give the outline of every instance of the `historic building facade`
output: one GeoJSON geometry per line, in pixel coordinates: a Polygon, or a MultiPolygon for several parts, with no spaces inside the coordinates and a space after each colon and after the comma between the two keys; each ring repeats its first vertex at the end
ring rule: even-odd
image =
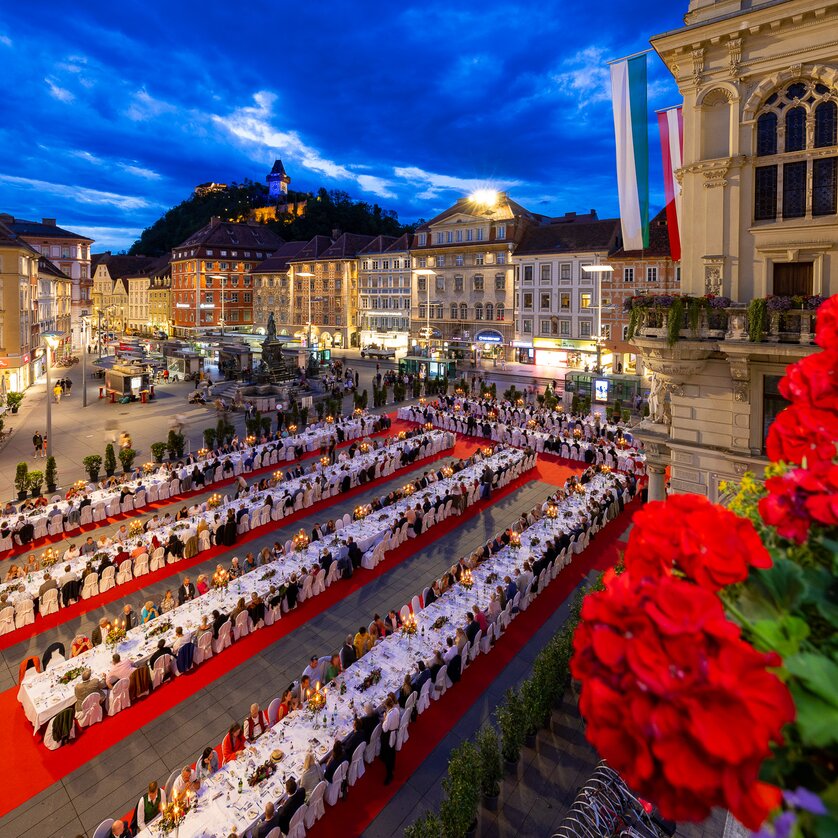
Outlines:
{"type": "Polygon", "coordinates": [[[273,312],[278,334],[283,336],[290,335],[292,303],[292,281],[289,276],[289,262],[309,243],[304,241],[285,242],[272,256],[255,267],[251,272],[255,302],[254,315],[254,331],[264,333],[269,315],[273,312]]]}
{"type": "Polygon", "coordinates": [[[812,295],[828,296],[838,291],[838,202],[836,193],[838,157],[838,3],[813,0],[691,0],[684,27],[653,38],[650,42],[674,75],[684,99],[684,156],[679,176],[682,187],[682,292],[697,298],[711,294],[730,299],[729,307],[704,308],[693,323],[684,315],[680,338],[672,344],[671,309],[663,321],[650,316],[641,324],[635,342],[651,375],[651,421],[640,432],[649,453],[651,498],[662,495],[664,468],[671,464],[671,489],[718,496],[720,482],[763,467],[766,429],[784,403],[776,388],[787,364],[813,351],[812,295]]]}

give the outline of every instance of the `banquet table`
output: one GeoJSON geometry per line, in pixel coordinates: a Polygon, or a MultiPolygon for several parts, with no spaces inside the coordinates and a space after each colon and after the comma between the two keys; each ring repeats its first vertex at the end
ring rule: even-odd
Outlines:
{"type": "Polygon", "coordinates": [[[329,549],[336,561],[345,551],[348,537],[353,536],[365,552],[372,549],[390,530],[407,506],[414,506],[426,497],[438,498],[459,483],[478,479],[485,467],[497,468],[503,465],[519,465],[525,458],[524,453],[515,449],[499,451],[487,457],[477,455],[478,461],[450,477],[441,480],[359,521],[349,523],[336,532],[311,543],[302,551],[293,551],[234,580],[224,589],[212,589],[205,594],[127,632],[125,639],[113,648],[101,645],[57,665],[24,681],[18,690],[18,698],[35,732],[59,712],[75,703],[74,690],[77,678],[63,685],[59,680],[71,670],[89,666],[94,677],[103,680],[111,667],[111,658],[115,650],[125,660],[130,660],[136,665],[147,663],[162,637],[170,647],[175,640],[175,629],[180,625],[186,638],[193,639],[204,615],[210,622],[213,609],[229,614],[242,596],[247,602],[254,591],[264,598],[268,596],[271,586],[286,585],[293,573],[299,577],[304,568],[310,569],[324,549],[329,549]]]}
{"type": "MultiPolygon", "coordinates": [[[[152,537],[163,545],[173,532],[184,544],[198,535],[200,521],[213,522],[217,514],[224,518],[230,508],[236,513],[243,509],[248,510],[249,526],[259,526],[262,522],[262,512],[269,495],[272,499],[271,520],[279,520],[286,515],[284,511],[285,499],[302,490],[312,489],[307,506],[321,498],[314,489],[314,479],[320,477],[331,484],[342,479],[348,473],[354,486],[361,471],[389,456],[396,457],[392,470],[401,467],[401,452],[407,447],[416,444],[417,437],[403,441],[392,441],[388,447],[373,447],[366,455],[357,451],[350,460],[346,451],[340,452],[336,463],[328,466],[316,464],[314,472],[278,484],[274,487],[260,492],[254,491],[253,486],[246,497],[234,500],[224,497],[222,506],[216,509],[208,508],[206,501],[201,505],[200,512],[190,517],[127,539],[124,543],[117,543],[97,549],[93,555],[94,570],[105,554],[112,560],[122,551],[132,552],[138,545],[143,545],[150,556],[153,550],[152,537]]],[[[59,559],[54,567],[43,569],[0,587],[8,594],[8,604],[15,605],[20,599],[36,599],[46,571],[58,576],[63,575],[66,564],[70,565],[72,574],[82,575],[90,556],[79,556],[70,560],[59,559]]],[[[449,432],[439,431],[428,435],[428,454],[454,447],[455,439],[449,432]]]]}
{"type": "MultiPolygon", "coordinates": [[[[477,603],[484,612],[498,581],[486,581],[495,574],[501,581],[506,574],[513,576],[525,560],[539,556],[547,539],[584,520],[586,503],[591,497],[600,498],[624,476],[612,473],[596,476],[585,488],[585,494],[572,496],[560,502],[557,519],[541,518],[522,533],[520,549],[506,547],[473,570],[473,586],[469,589],[458,584],[416,614],[417,633],[408,637],[400,631],[385,638],[326,687],[326,706],[315,714],[303,707],[278,722],[244,751],[235,761],[228,763],[204,782],[195,799],[197,803],[179,826],[179,838],[224,838],[234,832],[244,837],[255,826],[267,800],[279,801],[284,797],[284,784],[287,777],[301,777],[306,754],[310,749],[321,762],[328,754],[335,740],[344,738],[352,731],[354,718],[366,702],[379,709],[389,692],[397,693],[406,674],[413,674],[419,660],[430,661],[436,651],[444,650],[446,638],[466,624],[465,614],[477,603]],[[274,749],[284,753],[272,777],[252,787],[247,781],[257,767],[269,760],[274,749]],[[381,675],[377,683],[364,687],[365,680],[376,671],[381,675]],[[437,620],[445,620],[441,627],[433,628],[437,620]]],[[[158,838],[161,834],[158,818],[137,834],[139,838],[158,838]]]]}
{"type": "MultiPolygon", "coordinates": [[[[175,464],[161,464],[153,471],[135,479],[124,481],[112,488],[95,488],[84,491],[83,495],[91,501],[91,510],[101,506],[106,507],[102,517],[116,512],[112,505],[118,506],[122,490],[129,490],[136,499],[139,491],[145,494],[145,505],[161,497],[160,493],[166,486],[164,498],[169,498],[169,488],[173,481],[184,483],[196,464],[202,471],[208,464],[212,469],[213,477],[205,482],[204,488],[247,471],[244,464],[253,460],[255,469],[284,460],[294,459],[295,449],[300,447],[307,452],[318,450],[336,436],[336,428],[340,428],[346,440],[352,440],[368,435],[378,417],[370,414],[342,418],[333,423],[320,422],[309,426],[302,432],[276,440],[250,445],[243,443],[239,449],[226,454],[209,454],[184,458],[175,464]],[[275,451],[277,456],[268,463],[268,456],[275,451]],[[226,472],[223,466],[229,462],[226,472]]],[[[75,531],[80,526],[79,496],[73,499],[60,499],[41,508],[0,518],[0,531],[10,530],[20,518],[35,529],[35,538],[75,531]],[[61,525],[51,532],[50,524],[55,515],[61,520],[61,525]]],[[[0,552],[11,549],[14,545],[10,534],[0,538],[0,552]]]]}

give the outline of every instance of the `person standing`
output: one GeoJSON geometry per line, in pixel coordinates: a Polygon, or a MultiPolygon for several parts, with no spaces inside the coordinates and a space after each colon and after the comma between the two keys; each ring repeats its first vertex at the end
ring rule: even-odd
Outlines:
{"type": "Polygon", "coordinates": [[[34,451],[34,458],[38,458],[42,452],[43,442],[43,438],[41,434],[37,431],[33,434],[32,440],[34,451]]]}
{"type": "Polygon", "coordinates": [[[381,758],[386,770],[384,785],[388,785],[392,781],[394,772],[396,753],[396,742],[400,719],[400,710],[394,695],[390,692],[385,701],[384,708],[384,718],[382,722],[381,751],[381,758]]]}
{"type": "Polygon", "coordinates": [[[41,455],[42,457],[46,457],[48,448],[48,441],[45,433],[42,438],[41,455]]]}

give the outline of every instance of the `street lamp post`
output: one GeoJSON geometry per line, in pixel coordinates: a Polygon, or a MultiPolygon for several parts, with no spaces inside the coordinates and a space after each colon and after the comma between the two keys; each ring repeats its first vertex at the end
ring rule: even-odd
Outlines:
{"type": "Polygon", "coordinates": [[[51,415],[52,393],[50,369],[51,360],[50,353],[56,349],[63,334],[62,332],[44,332],[41,336],[45,345],[46,361],[45,365],[46,375],[46,424],[47,446],[47,458],[52,457],[52,438],[51,415]]]}
{"type": "Polygon", "coordinates": [[[602,274],[613,273],[614,268],[612,266],[603,264],[595,264],[583,266],[583,272],[594,274],[596,278],[596,348],[596,373],[601,375],[602,328],[602,274]]]}
{"type": "Polygon", "coordinates": [[[82,408],[87,407],[87,357],[88,352],[87,341],[87,319],[83,317],[81,321],[82,345],[81,349],[82,353],[82,408]]]}

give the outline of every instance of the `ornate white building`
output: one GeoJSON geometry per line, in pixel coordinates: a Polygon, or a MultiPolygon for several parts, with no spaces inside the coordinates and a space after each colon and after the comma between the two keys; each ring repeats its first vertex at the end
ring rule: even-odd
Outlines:
{"type": "Polygon", "coordinates": [[[838,290],[838,3],[809,0],[691,0],[684,27],[652,38],[651,43],[676,78],[684,100],[684,156],[679,176],[682,188],[682,292],[699,299],[710,293],[730,298],[730,305],[686,307],[644,312],[634,341],[653,375],[653,420],[640,433],[650,450],[650,497],[662,496],[664,467],[671,465],[671,489],[706,494],[716,499],[720,480],[737,478],[747,469],[761,470],[767,427],[784,405],[776,387],[786,365],[812,351],[814,295],[829,296],[838,290]],[[675,341],[669,324],[676,318],[681,335],[675,341]]]}

